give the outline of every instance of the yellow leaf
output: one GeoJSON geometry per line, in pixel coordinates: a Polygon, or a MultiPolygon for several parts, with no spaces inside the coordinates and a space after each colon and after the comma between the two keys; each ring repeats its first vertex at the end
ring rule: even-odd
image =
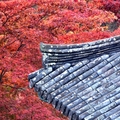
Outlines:
{"type": "Polygon", "coordinates": [[[1,36],[0,34],[0,41],[6,36],[2,34],[1,36]]]}

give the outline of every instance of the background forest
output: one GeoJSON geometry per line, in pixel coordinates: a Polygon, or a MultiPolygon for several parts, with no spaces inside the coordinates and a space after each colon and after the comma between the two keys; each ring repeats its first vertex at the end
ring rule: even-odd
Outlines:
{"type": "Polygon", "coordinates": [[[28,80],[27,81],[28,74],[42,67],[41,60],[41,54],[39,50],[39,42],[63,44],[74,43],[81,43],[109,37],[111,36],[120,35],[120,0],[0,0],[0,120],[66,120],[67,118],[63,116],[51,106],[41,101],[37,96],[33,90],[29,89],[28,80]]]}

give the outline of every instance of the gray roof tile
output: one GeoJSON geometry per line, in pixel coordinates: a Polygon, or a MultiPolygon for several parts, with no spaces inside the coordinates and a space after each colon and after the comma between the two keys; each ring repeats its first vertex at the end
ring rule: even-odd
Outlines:
{"type": "Polygon", "coordinates": [[[100,40],[93,42],[81,44],[61,45],[54,45],[41,43],[40,48],[43,55],[43,66],[45,67],[32,73],[28,76],[30,87],[34,87],[39,96],[42,100],[52,104],[55,108],[61,111],[62,113],[70,118],[70,120],[83,120],[81,119],[88,120],[120,120],[120,63],[120,36],[117,36],[109,38],[100,40]]]}
{"type": "Polygon", "coordinates": [[[112,110],[110,110],[111,113],[109,113],[109,111],[104,115],[108,116],[109,114],[109,117],[113,120],[118,117],[120,116],[120,105],[118,106],[112,110]]]}

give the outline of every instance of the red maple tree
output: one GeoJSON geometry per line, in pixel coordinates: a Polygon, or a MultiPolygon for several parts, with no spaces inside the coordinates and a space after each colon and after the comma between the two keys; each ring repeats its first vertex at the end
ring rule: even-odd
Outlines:
{"type": "Polygon", "coordinates": [[[41,61],[41,54],[39,50],[39,42],[63,44],[74,43],[81,43],[109,37],[115,35],[120,35],[119,19],[120,21],[120,4],[119,0],[111,0],[107,1],[101,0],[78,0],[73,1],[63,0],[29,0],[29,2],[25,0],[1,0],[0,3],[0,104],[0,119],[3,120],[50,120],[62,120],[67,119],[60,114],[56,111],[49,105],[39,100],[39,99],[33,90],[29,90],[28,85],[27,77],[29,73],[38,69],[42,68],[41,61]],[[111,24],[114,29],[111,30],[111,24]],[[113,26],[117,24],[117,27],[113,26]]]}

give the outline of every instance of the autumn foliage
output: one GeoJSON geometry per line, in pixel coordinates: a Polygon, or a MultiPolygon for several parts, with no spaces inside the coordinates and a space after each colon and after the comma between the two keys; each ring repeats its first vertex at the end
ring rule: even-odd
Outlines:
{"type": "Polygon", "coordinates": [[[0,0],[0,120],[62,120],[67,119],[60,114],[56,111],[49,105],[39,100],[39,99],[33,90],[29,90],[28,85],[27,77],[29,73],[38,69],[42,67],[41,60],[41,54],[39,50],[39,42],[63,44],[74,43],[81,43],[95,40],[105,38],[116,35],[120,35],[120,1],[118,0],[64,0],[10,0],[0,0]]]}

